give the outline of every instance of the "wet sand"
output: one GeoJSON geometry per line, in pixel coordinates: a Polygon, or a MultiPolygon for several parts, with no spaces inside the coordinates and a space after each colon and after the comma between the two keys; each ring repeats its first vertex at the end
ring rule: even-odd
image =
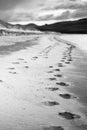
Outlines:
{"type": "Polygon", "coordinates": [[[6,50],[6,47],[3,47],[2,52],[0,56],[0,89],[1,87],[0,94],[0,126],[1,130],[10,130],[8,129],[17,130],[87,130],[87,117],[84,111],[86,106],[79,101],[80,97],[78,93],[78,88],[77,84],[80,79],[79,85],[85,80],[86,76],[82,75],[83,70],[81,72],[78,66],[78,59],[80,60],[79,63],[81,65],[80,63],[84,56],[82,52],[74,45],[64,40],[62,40],[57,34],[51,33],[49,34],[40,35],[40,36],[36,35],[32,40],[26,43],[22,44],[22,49],[21,44],[10,46],[9,50],[7,46],[7,49],[9,52],[7,56],[6,50]],[[14,48],[16,47],[20,48],[17,50],[14,48]]]}
{"type": "MultiPolygon", "coordinates": [[[[79,94],[80,97],[80,101],[82,101],[82,103],[84,103],[84,105],[87,105],[87,96],[86,96],[87,94],[86,95],[87,87],[86,87],[86,78],[87,78],[87,51],[86,51],[86,41],[85,41],[85,44],[83,42],[84,46],[83,47],[85,47],[85,51],[81,50],[79,47],[78,50],[75,50],[73,51],[72,56],[73,57],[73,62],[72,62],[72,65],[74,66],[68,69],[69,72],[68,72],[69,74],[68,75],[70,75],[71,72],[72,78],[70,78],[71,80],[75,81],[76,86],[78,86],[78,87],[75,87],[75,91],[77,94],[79,94]],[[76,79],[73,79],[74,78],[74,74],[76,79]],[[79,80],[81,80],[79,81],[79,80]],[[77,91],[77,92],[76,91],[77,91]]],[[[77,41],[77,39],[75,39],[76,38],[76,36],[74,36],[73,35],[71,37],[66,35],[66,36],[63,36],[64,39],[66,39],[66,40],[69,39],[68,41],[71,41],[71,39],[69,39],[69,37],[71,38],[72,37],[73,41],[77,41]],[[74,37],[75,37],[75,38],[74,37]]],[[[79,38],[80,44],[81,44],[82,40],[80,40],[81,38],[79,38]]],[[[79,37],[79,35],[77,35],[77,38],[79,37]]],[[[84,37],[86,39],[85,37],[86,37],[86,35],[84,37]]],[[[82,45],[80,45],[81,47],[82,45]]],[[[74,90],[71,90],[74,91],[74,90]]],[[[67,69],[66,70],[67,71],[67,69]]],[[[74,89],[72,88],[72,89],[74,89]]],[[[80,37],[81,37],[81,36],[80,37]]],[[[83,36],[82,36],[83,37],[83,36]]],[[[84,41],[83,41],[84,42],[84,41]]],[[[75,43],[74,43],[75,44],[75,43]]],[[[79,45],[79,44],[78,45],[79,45]]],[[[83,49],[83,48],[82,48],[83,49]]],[[[68,76],[69,77],[69,76],[68,76]]]]}

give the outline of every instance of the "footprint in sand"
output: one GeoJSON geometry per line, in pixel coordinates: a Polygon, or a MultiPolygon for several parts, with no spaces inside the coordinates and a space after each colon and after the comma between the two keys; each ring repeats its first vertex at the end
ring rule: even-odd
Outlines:
{"type": "Polygon", "coordinates": [[[51,91],[55,91],[59,90],[59,88],[53,87],[54,88],[49,87],[51,88],[46,88],[46,89],[51,91]]]}
{"type": "Polygon", "coordinates": [[[24,67],[28,69],[29,67],[30,66],[26,66],[24,67]]]}
{"type": "Polygon", "coordinates": [[[69,56],[71,56],[71,52],[70,52],[66,54],[69,56]]]}
{"type": "Polygon", "coordinates": [[[77,98],[69,94],[59,94],[59,96],[65,99],[66,99],[77,98]]]}
{"type": "Polygon", "coordinates": [[[56,85],[65,86],[69,86],[69,84],[62,82],[56,82],[56,85]]]}
{"type": "Polygon", "coordinates": [[[12,64],[21,64],[18,62],[12,62],[12,64]]]}
{"type": "Polygon", "coordinates": [[[34,60],[38,59],[37,55],[36,57],[32,57],[32,60],[34,60]]]}
{"type": "Polygon", "coordinates": [[[65,62],[65,64],[70,64],[70,62],[65,62]]]}
{"type": "Polygon", "coordinates": [[[69,112],[62,112],[58,114],[60,115],[58,116],[62,116],[61,117],[66,119],[69,120],[78,119],[82,117],[76,114],[73,114],[69,112]]]}
{"type": "Polygon", "coordinates": [[[54,106],[59,105],[59,103],[55,101],[46,101],[48,102],[44,102],[42,103],[46,106],[54,106]]]}
{"type": "Polygon", "coordinates": [[[0,83],[4,82],[2,81],[4,80],[0,80],[0,83]]]}
{"type": "Polygon", "coordinates": [[[64,57],[62,59],[64,60],[68,57],[64,57]]]}
{"type": "Polygon", "coordinates": [[[65,60],[61,60],[61,62],[65,62],[65,60]]]}
{"type": "Polygon", "coordinates": [[[48,73],[53,73],[53,71],[48,71],[48,73]]]}
{"type": "Polygon", "coordinates": [[[8,72],[12,74],[17,74],[17,72],[8,72]]]}
{"type": "Polygon", "coordinates": [[[13,70],[16,68],[9,68],[7,69],[13,70]]]}
{"type": "Polygon", "coordinates": [[[59,126],[49,126],[51,127],[46,127],[42,129],[44,130],[64,130],[63,127],[59,126]]]}
{"type": "Polygon", "coordinates": [[[61,63],[58,63],[58,67],[63,67],[65,66],[61,63]]]}
{"type": "Polygon", "coordinates": [[[60,77],[61,79],[62,75],[60,74],[56,75],[53,76],[57,77],[60,77]]]}
{"type": "Polygon", "coordinates": [[[60,69],[56,69],[53,71],[60,71],[60,69]]]}
{"type": "Polygon", "coordinates": [[[49,66],[49,68],[53,68],[53,66],[49,66]]]}
{"type": "Polygon", "coordinates": [[[66,60],[70,62],[71,60],[72,62],[72,58],[70,58],[66,60]]]}
{"type": "Polygon", "coordinates": [[[17,59],[23,61],[25,59],[19,58],[17,59]]]}
{"type": "Polygon", "coordinates": [[[57,80],[56,78],[50,78],[48,79],[52,81],[57,80]]]}
{"type": "Polygon", "coordinates": [[[66,58],[67,57],[66,52],[63,56],[63,58],[66,58]]]}

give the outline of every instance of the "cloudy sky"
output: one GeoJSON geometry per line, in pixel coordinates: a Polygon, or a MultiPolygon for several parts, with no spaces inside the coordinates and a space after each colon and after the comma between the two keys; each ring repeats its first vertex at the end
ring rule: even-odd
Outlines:
{"type": "Polygon", "coordinates": [[[37,21],[42,22],[42,21],[46,22],[55,21],[73,19],[75,19],[87,17],[87,0],[0,0],[0,19],[1,19],[8,22],[20,22],[37,21]]]}

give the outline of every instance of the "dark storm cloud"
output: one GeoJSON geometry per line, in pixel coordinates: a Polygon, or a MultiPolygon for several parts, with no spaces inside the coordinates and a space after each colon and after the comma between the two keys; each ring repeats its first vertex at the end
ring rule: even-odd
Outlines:
{"type": "Polygon", "coordinates": [[[86,14],[87,12],[87,1],[85,0],[0,0],[0,19],[7,21],[18,21],[25,20],[23,21],[34,20],[54,20],[52,19],[60,20],[72,18],[76,18],[83,17],[87,16],[86,14]],[[63,9],[65,12],[62,12],[61,15],[57,14],[55,11],[60,11],[60,13],[63,9]],[[72,11],[72,10],[74,10],[73,14],[72,11]],[[43,16],[44,11],[45,13],[43,16]],[[54,14],[56,13],[56,15],[54,14]]]}

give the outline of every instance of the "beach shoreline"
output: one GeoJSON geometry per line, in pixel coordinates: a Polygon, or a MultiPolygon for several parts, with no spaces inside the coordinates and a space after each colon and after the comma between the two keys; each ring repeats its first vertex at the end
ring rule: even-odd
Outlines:
{"type": "MultiPolygon", "coordinates": [[[[50,33],[48,34],[36,35],[33,40],[29,41],[25,46],[25,41],[23,48],[19,47],[19,51],[13,51],[16,45],[10,47],[8,56],[5,49],[1,50],[6,54],[0,57],[0,72],[1,70],[0,78],[1,76],[0,83],[1,90],[0,93],[0,121],[1,119],[0,125],[1,129],[24,130],[56,130],[54,129],[63,130],[87,130],[87,124],[86,120],[87,118],[84,112],[79,110],[84,109],[84,105],[78,101],[78,94],[72,90],[70,91],[71,87],[75,88],[75,77],[77,81],[78,74],[79,76],[78,69],[78,60],[74,60],[77,58],[81,61],[81,56],[83,61],[83,57],[80,49],[79,51],[78,48],[70,43],[61,39],[60,36],[55,33],[50,33]],[[30,45],[33,41],[34,46],[30,45]],[[75,72],[72,74],[73,70],[75,72]]],[[[86,75],[83,75],[83,79],[84,77],[86,75]]],[[[78,79],[80,79],[80,75],[78,79]]]]}

